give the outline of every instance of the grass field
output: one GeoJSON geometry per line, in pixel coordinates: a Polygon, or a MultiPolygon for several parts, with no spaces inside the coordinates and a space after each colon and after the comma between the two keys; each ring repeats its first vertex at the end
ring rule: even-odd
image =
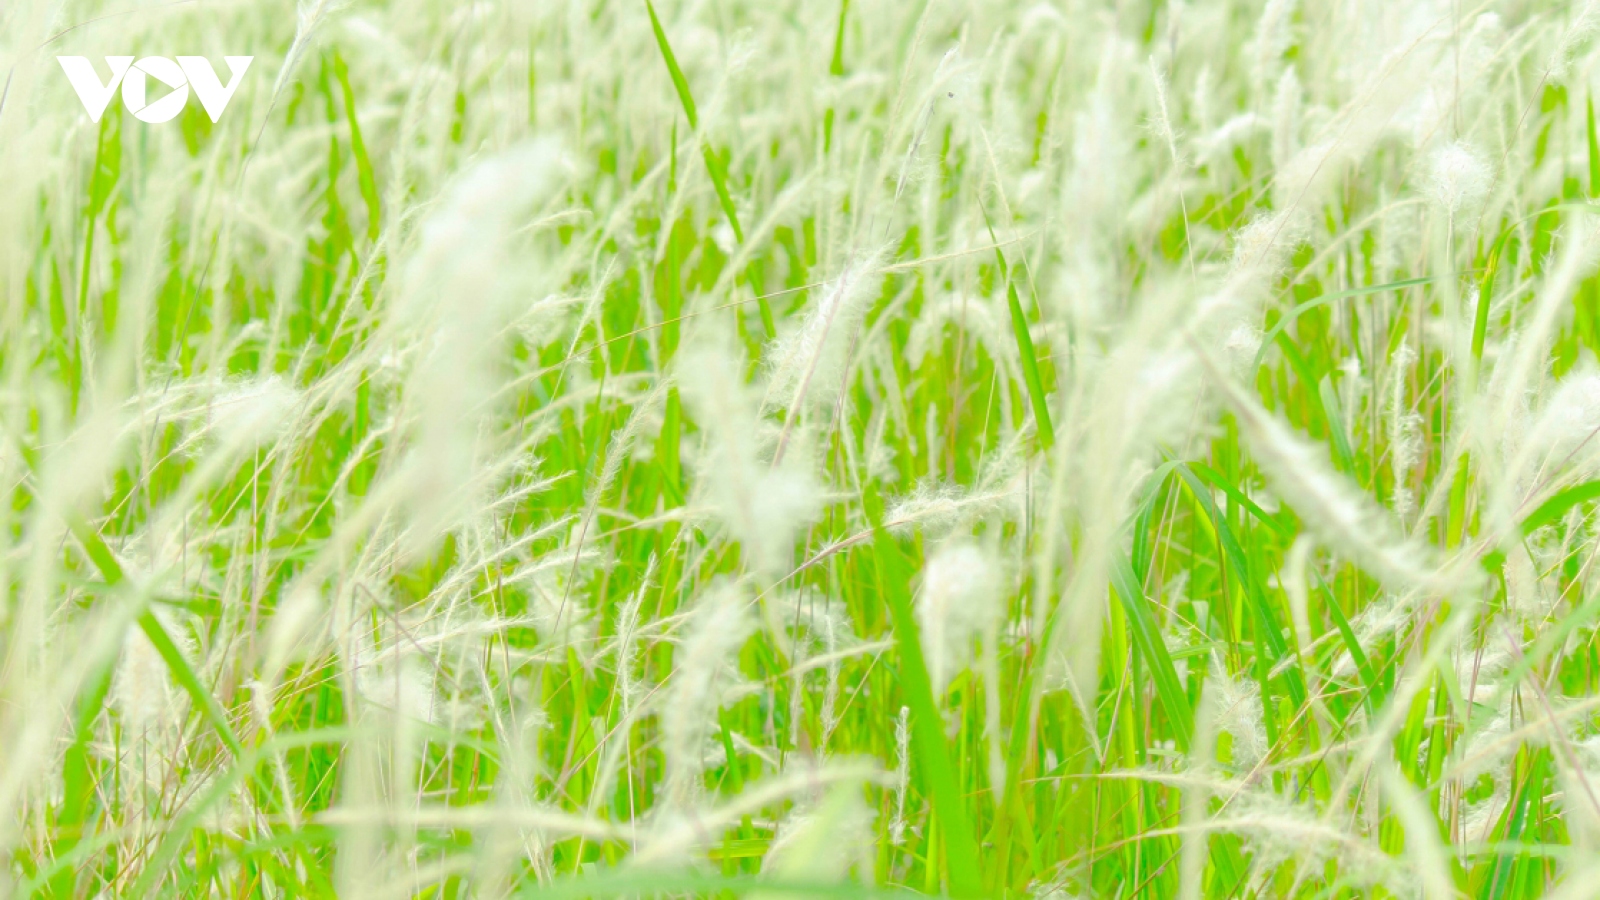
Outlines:
{"type": "Polygon", "coordinates": [[[0,735],[0,893],[5,896],[706,897],[1508,898],[1600,896],[1600,238],[1600,3],[1545,0],[1018,0],[470,0],[137,3],[21,0],[0,7],[0,735]],[[192,97],[174,122],[139,121],[117,96],[93,122],[54,56],[187,55],[255,57],[216,123],[192,97]]]}

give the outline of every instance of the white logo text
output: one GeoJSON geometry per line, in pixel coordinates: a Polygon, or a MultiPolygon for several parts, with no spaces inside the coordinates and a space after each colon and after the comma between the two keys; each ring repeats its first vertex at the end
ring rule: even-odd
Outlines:
{"type": "Polygon", "coordinates": [[[109,82],[102,82],[87,57],[57,56],[58,60],[92,121],[97,123],[120,85],[125,108],[141,121],[154,124],[169,121],[181,113],[187,101],[191,86],[213,124],[218,121],[252,60],[252,56],[224,56],[229,70],[229,81],[224,87],[208,59],[197,56],[179,56],[174,60],[164,57],[113,56],[104,58],[112,74],[109,82]],[[171,89],[169,94],[147,103],[147,79],[153,79],[171,89]]]}

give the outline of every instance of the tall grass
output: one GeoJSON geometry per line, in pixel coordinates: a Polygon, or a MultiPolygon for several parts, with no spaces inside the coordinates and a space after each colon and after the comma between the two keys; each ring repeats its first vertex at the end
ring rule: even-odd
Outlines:
{"type": "Polygon", "coordinates": [[[0,7],[0,647],[0,887],[7,896],[602,896],[1515,897],[1595,895],[1600,843],[1600,531],[1600,147],[1594,111],[1600,5],[1539,0],[1051,2],[424,2],[115,4],[22,2],[0,7]],[[176,122],[150,126],[113,104],[91,123],[53,55],[256,57],[218,123],[192,101],[176,122]]]}

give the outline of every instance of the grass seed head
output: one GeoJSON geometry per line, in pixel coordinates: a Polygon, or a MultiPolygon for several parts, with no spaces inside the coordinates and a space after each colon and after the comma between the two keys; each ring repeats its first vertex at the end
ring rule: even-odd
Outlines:
{"type": "Polygon", "coordinates": [[[999,573],[997,565],[987,553],[975,544],[962,541],[942,547],[929,558],[923,569],[916,604],[916,615],[930,677],[937,691],[942,693],[956,673],[973,661],[973,643],[1003,615],[999,595],[999,573]]]}
{"type": "Polygon", "coordinates": [[[754,627],[747,598],[735,584],[725,581],[702,595],[694,608],[685,637],[675,652],[668,697],[661,713],[663,749],[667,760],[666,787],[669,803],[681,807],[697,797],[699,777],[706,763],[710,739],[718,730],[717,713],[723,704],[726,691],[738,682],[738,654],[754,627]]]}
{"type": "Polygon", "coordinates": [[[700,486],[754,570],[770,575],[781,574],[790,561],[796,534],[818,514],[823,502],[821,487],[803,464],[804,453],[789,453],[780,465],[769,463],[769,427],[760,415],[757,391],[745,384],[743,356],[725,335],[704,335],[679,356],[678,378],[685,402],[703,429],[705,438],[695,462],[700,486]]]}
{"type": "Polygon", "coordinates": [[[1492,179],[1492,171],[1480,152],[1469,144],[1458,141],[1450,143],[1434,151],[1428,159],[1426,190],[1430,199],[1446,212],[1451,219],[1477,208],[1488,195],[1492,179]]]}

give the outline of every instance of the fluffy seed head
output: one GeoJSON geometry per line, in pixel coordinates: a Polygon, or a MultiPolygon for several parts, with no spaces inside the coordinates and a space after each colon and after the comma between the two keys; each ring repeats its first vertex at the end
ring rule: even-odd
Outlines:
{"type": "Polygon", "coordinates": [[[987,553],[973,543],[961,542],[941,548],[927,562],[923,570],[916,612],[930,676],[936,688],[942,691],[957,672],[972,661],[974,639],[995,622],[1002,610],[1002,601],[998,595],[999,575],[997,566],[987,553]]]}
{"type": "Polygon", "coordinates": [[[270,376],[238,385],[217,397],[210,408],[211,426],[225,443],[249,446],[269,439],[287,425],[289,417],[300,402],[300,393],[278,375],[270,376]]]}
{"type": "Polygon", "coordinates": [[[1232,737],[1232,765],[1241,773],[1249,772],[1263,757],[1268,750],[1259,689],[1255,683],[1223,673],[1213,676],[1207,683],[1207,690],[1215,692],[1219,728],[1232,737]]]}
{"type": "Polygon", "coordinates": [[[695,783],[705,763],[707,738],[713,733],[717,710],[723,705],[725,689],[738,681],[737,656],[752,628],[748,602],[734,584],[723,582],[710,589],[697,603],[686,636],[676,652],[668,699],[661,718],[663,746],[667,759],[667,793],[674,803],[687,803],[695,793],[695,783]]]}
{"type": "Polygon", "coordinates": [[[850,338],[866,313],[878,283],[875,273],[881,262],[881,253],[873,253],[852,260],[835,279],[823,287],[797,329],[775,343],[769,350],[769,358],[775,360],[769,390],[777,405],[795,412],[810,398],[824,397],[836,388],[850,338]]]}
{"type": "Polygon", "coordinates": [[[135,734],[153,730],[170,714],[174,699],[166,665],[155,647],[141,630],[134,628],[128,632],[113,686],[113,700],[126,729],[135,734]]]}
{"type": "Polygon", "coordinates": [[[1309,225],[1304,215],[1292,209],[1284,212],[1260,215],[1236,234],[1232,265],[1235,273],[1260,272],[1270,277],[1280,273],[1287,267],[1291,253],[1309,238],[1309,225]]]}
{"type": "Polygon", "coordinates": [[[734,539],[740,543],[747,560],[758,572],[781,575],[791,556],[796,533],[817,515],[823,498],[816,480],[792,452],[776,467],[770,461],[767,423],[760,415],[756,391],[746,386],[742,356],[725,334],[703,336],[680,354],[678,373],[684,400],[704,431],[706,438],[696,464],[701,486],[734,539]]]}
{"type": "Polygon", "coordinates": [[[1487,195],[1492,178],[1492,173],[1482,154],[1466,143],[1453,142],[1435,151],[1429,158],[1426,188],[1429,197],[1452,217],[1476,207],[1487,195]]]}
{"type": "Polygon", "coordinates": [[[1570,375],[1562,380],[1537,416],[1533,427],[1532,438],[1544,451],[1551,464],[1563,466],[1586,459],[1600,452],[1600,373],[1588,371],[1570,375]]]}

